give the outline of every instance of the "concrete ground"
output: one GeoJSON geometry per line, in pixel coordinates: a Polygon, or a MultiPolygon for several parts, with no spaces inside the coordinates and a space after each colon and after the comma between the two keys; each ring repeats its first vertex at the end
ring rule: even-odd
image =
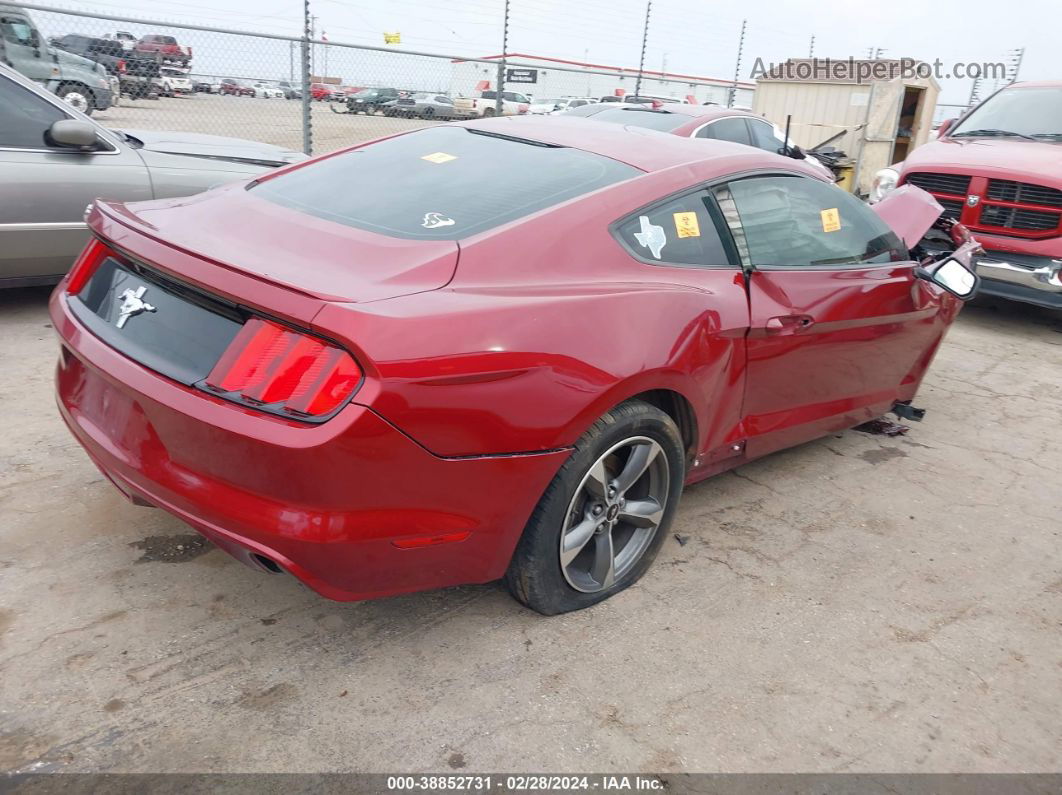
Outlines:
{"type": "MultiPolygon", "coordinates": [[[[93,114],[93,118],[106,127],[133,129],[168,130],[210,134],[250,139],[303,151],[301,101],[200,94],[156,100],[123,98],[121,105],[93,114]]],[[[313,153],[321,154],[364,140],[438,123],[420,120],[361,114],[355,115],[334,113],[327,102],[313,102],[312,108],[313,153]]]]}
{"type": "Polygon", "coordinates": [[[546,619],[521,607],[496,583],[347,605],[325,601],[287,577],[255,573],[207,545],[170,515],[126,503],[73,442],[53,408],[51,370],[57,347],[47,320],[45,289],[0,292],[0,404],[5,408],[0,458],[0,770],[101,771],[1057,771],[1062,757],[1062,522],[1062,316],[1014,304],[967,308],[943,347],[918,400],[930,413],[902,439],[847,432],[762,460],[687,490],[674,529],[654,566],[640,584],[589,611],[546,619]]]}

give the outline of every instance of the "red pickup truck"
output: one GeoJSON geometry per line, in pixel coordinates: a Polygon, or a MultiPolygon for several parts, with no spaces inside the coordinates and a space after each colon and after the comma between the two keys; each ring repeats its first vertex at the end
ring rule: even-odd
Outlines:
{"type": "Polygon", "coordinates": [[[191,47],[183,48],[179,45],[174,37],[166,35],[149,34],[141,37],[134,47],[135,51],[143,53],[157,53],[163,61],[180,64],[186,66],[190,63],[192,56],[191,47]]]}
{"type": "Polygon", "coordinates": [[[983,293],[1062,310],[1062,99],[1062,81],[1016,83],[1002,89],[957,120],[945,121],[936,140],[918,148],[904,161],[877,173],[871,200],[878,200],[898,185],[914,184],[932,193],[948,214],[962,222],[975,236],[987,252],[976,262],[983,293]]]}

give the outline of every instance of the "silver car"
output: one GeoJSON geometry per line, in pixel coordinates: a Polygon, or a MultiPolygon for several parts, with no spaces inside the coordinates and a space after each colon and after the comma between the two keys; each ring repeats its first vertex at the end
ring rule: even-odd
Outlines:
{"type": "Polygon", "coordinates": [[[454,104],[452,99],[446,95],[421,92],[408,97],[403,97],[384,103],[381,107],[385,115],[392,116],[418,117],[423,119],[440,118],[448,119],[454,117],[454,104]]]}
{"type": "Polygon", "coordinates": [[[227,182],[249,178],[268,169],[305,159],[305,154],[251,141],[190,133],[108,130],[11,69],[0,64],[0,288],[54,283],[66,272],[89,237],[83,219],[86,206],[97,197],[120,201],[134,201],[187,196],[227,182]]]}

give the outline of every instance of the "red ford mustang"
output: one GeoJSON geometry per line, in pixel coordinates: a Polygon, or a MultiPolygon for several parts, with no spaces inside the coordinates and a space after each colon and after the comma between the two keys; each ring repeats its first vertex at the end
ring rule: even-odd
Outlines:
{"type": "Polygon", "coordinates": [[[632,584],[647,570],[665,537],[683,486],[774,451],[898,410],[905,414],[950,322],[978,282],[966,266],[973,241],[935,260],[922,240],[941,208],[918,188],[901,189],[872,210],[798,161],[731,143],[702,141],[577,119],[516,118],[428,128],[372,142],[196,196],[130,205],[97,203],[88,220],[96,237],[52,297],[51,313],[62,343],[56,383],[62,417],[95,463],[131,500],[170,511],[245,563],[272,571],[288,571],[328,598],[351,600],[504,577],[516,598],[547,615],[591,605],[632,584]]]}

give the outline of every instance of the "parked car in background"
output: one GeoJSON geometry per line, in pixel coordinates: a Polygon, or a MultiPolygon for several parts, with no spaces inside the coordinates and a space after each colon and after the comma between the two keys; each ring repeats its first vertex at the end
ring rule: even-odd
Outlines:
{"type": "Polygon", "coordinates": [[[439,118],[448,119],[454,117],[454,101],[446,95],[420,92],[408,97],[402,97],[386,102],[381,105],[382,112],[388,116],[395,116],[414,117],[426,119],[439,118]]]}
{"type": "Polygon", "coordinates": [[[279,80],[277,85],[283,93],[285,99],[300,99],[302,95],[301,86],[290,81],[284,80],[279,80]]]}
{"type": "MultiPolygon", "coordinates": [[[[460,118],[493,117],[497,112],[496,104],[497,92],[493,90],[485,90],[480,92],[474,97],[457,97],[454,101],[454,116],[460,118]]],[[[527,113],[532,101],[524,94],[512,91],[502,91],[502,108],[501,115],[521,115],[527,113]]]]}
{"type": "Polygon", "coordinates": [[[269,99],[276,98],[284,99],[285,95],[283,90],[275,86],[260,82],[256,82],[252,86],[253,93],[252,96],[269,99]]]}
{"type": "Polygon", "coordinates": [[[335,87],[331,85],[317,82],[310,84],[311,99],[315,101],[324,101],[332,99],[335,87]]]}
{"type": "Polygon", "coordinates": [[[938,259],[923,257],[919,242],[941,211],[923,191],[911,188],[876,211],[797,161],[749,148],[582,120],[526,117],[434,126],[374,141],[185,202],[96,203],[87,220],[96,237],[50,300],[51,317],[62,347],[55,382],[60,410],[70,431],[110,481],[135,502],[162,507],[259,571],[286,571],[328,598],[352,600],[504,578],[515,598],[545,615],[589,607],[639,581],[664,543],[685,485],[910,405],[949,326],[978,283],[968,266],[972,240],[938,259]]]}
{"type": "Polygon", "coordinates": [[[399,91],[394,88],[365,88],[351,95],[344,97],[348,113],[362,113],[373,114],[384,104],[399,98],[399,91]]]}
{"type": "Polygon", "coordinates": [[[195,75],[188,75],[189,79],[191,80],[193,91],[199,93],[218,93],[220,85],[218,81],[214,78],[209,76],[195,75]]]}
{"type": "Polygon", "coordinates": [[[158,53],[164,61],[187,66],[192,58],[191,48],[184,48],[179,45],[174,37],[168,35],[150,34],[141,37],[134,47],[135,51],[150,53],[158,53]]]}
{"type": "Polygon", "coordinates": [[[140,54],[123,48],[120,42],[114,39],[99,38],[75,34],[66,34],[49,40],[53,47],[91,60],[103,67],[112,78],[112,84],[117,78],[118,90],[112,85],[115,101],[121,92],[133,98],[141,98],[156,89],[151,79],[160,75],[160,60],[157,54],[140,54]]]}
{"type": "Polygon", "coordinates": [[[218,93],[223,95],[246,96],[254,96],[254,89],[241,81],[233,78],[224,78],[220,80],[218,93]]]}
{"type": "Polygon", "coordinates": [[[135,49],[137,38],[131,33],[124,31],[117,31],[112,35],[109,34],[104,37],[118,41],[124,50],[131,51],[135,49]]]}
{"type": "Polygon", "coordinates": [[[730,141],[805,161],[825,178],[834,179],[833,172],[825,165],[791,142],[787,147],[784,133],[775,125],[763,118],[751,113],[713,105],[709,106],[687,104],[661,104],[600,103],[567,110],[561,117],[585,117],[598,121],[643,127],[690,138],[730,141]]]}
{"type": "Polygon", "coordinates": [[[190,133],[106,129],[7,67],[0,64],[0,172],[5,176],[0,181],[0,287],[52,283],[64,274],[89,236],[83,218],[86,205],[96,197],[105,196],[121,201],[190,195],[228,181],[248,178],[276,166],[306,159],[301,153],[251,141],[190,133]]]}
{"type": "Polygon", "coordinates": [[[52,46],[43,38],[28,11],[20,6],[0,2],[0,64],[5,64],[32,80],[46,87],[73,107],[89,115],[95,110],[105,110],[113,104],[113,88],[106,69],[96,62],[52,46]]]}
{"type": "Polygon", "coordinates": [[[532,115],[545,115],[564,112],[566,110],[584,106],[596,103],[598,100],[592,98],[570,97],[563,97],[551,99],[542,99],[534,98],[529,108],[528,113],[532,115]]]}
{"type": "Polygon", "coordinates": [[[984,294],[1062,310],[1062,97],[1062,81],[1015,83],[1000,90],[957,120],[949,119],[941,125],[937,140],[917,148],[903,161],[877,173],[870,200],[878,201],[898,186],[913,184],[931,192],[949,216],[959,220],[973,232],[986,251],[976,262],[984,294]]]}
{"type": "Polygon", "coordinates": [[[193,83],[186,73],[172,68],[163,66],[160,70],[160,79],[163,89],[163,95],[172,97],[178,94],[189,95],[194,93],[193,83]]]}

